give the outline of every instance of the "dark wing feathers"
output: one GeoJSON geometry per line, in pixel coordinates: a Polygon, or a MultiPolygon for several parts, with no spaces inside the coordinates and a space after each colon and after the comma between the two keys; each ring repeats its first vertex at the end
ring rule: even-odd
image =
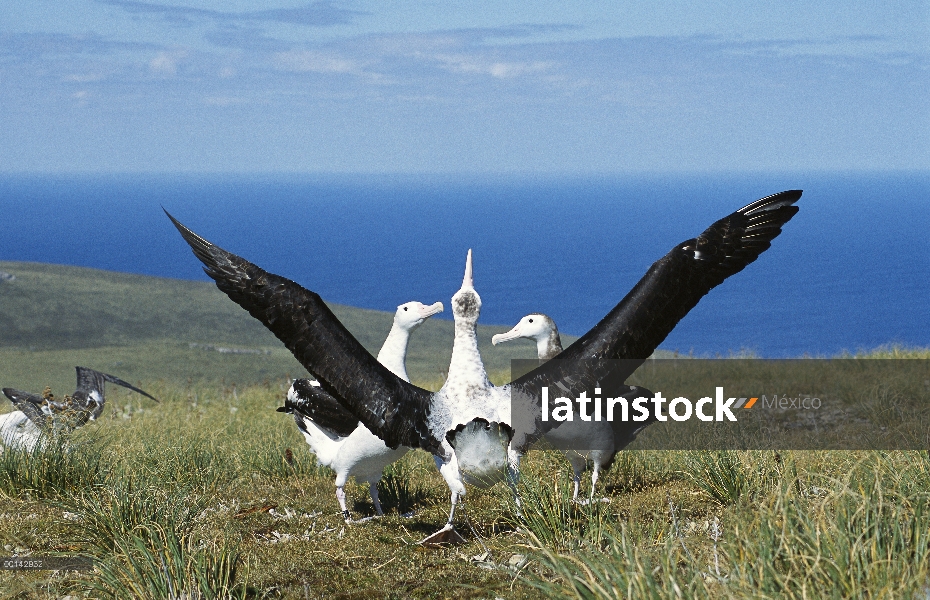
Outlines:
{"type": "Polygon", "coordinates": [[[781,227],[791,219],[798,210],[793,204],[801,197],[801,191],[786,191],[754,202],[713,224],[698,237],[679,244],[650,268],[646,274],[617,306],[598,324],[561,354],[558,358],[573,360],[600,358],[605,359],[647,359],[682,318],[713,288],[754,261],[781,232],[781,227]]]}
{"type": "Polygon", "coordinates": [[[321,427],[340,437],[347,437],[356,429],[359,423],[359,419],[345,408],[333,397],[318,386],[313,385],[308,379],[296,379],[293,384],[285,400],[285,405],[276,411],[293,414],[300,428],[304,428],[301,418],[306,417],[321,427]]]}
{"type": "Polygon", "coordinates": [[[149,398],[156,402],[159,402],[158,399],[146,392],[132,385],[127,382],[116,377],[115,376],[103,373],[103,376],[106,381],[119,385],[149,398]]]}
{"type": "Polygon", "coordinates": [[[14,405],[18,410],[22,412],[41,430],[47,430],[47,418],[42,412],[40,407],[45,399],[37,395],[9,388],[3,388],[2,392],[14,405]]]}
{"type": "Polygon", "coordinates": [[[605,388],[622,384],[643,361],[648,358],[684,316],[713,288],[757,259],[781,232],[781,227],[797,213],[798,208],[793,205],[802,195],[799,189],[762,198],[717,221],[696,238],[681,243],[650,267],[646,274],[611,312],[588,332],[555,358],[514,381],[514,388],[531,393],[543,385],[565,384],[574,393],[590,389],[594,382],[611,382],[605,388]],[[594,359],[623,360],[618,365],[594,359]]]}
{"type": "Polygon", "coordinates": [[[90,393],[96,391],[100,396],[100,402],[95,404],[90,410],[90,414],[93,419],[97,419],[102,414],[105,400],[104,392],[105,382],[111,382],[141,394],[157,402],[158,400],[146,392],[114,376],[84,367],[76,366],[77,388],[74,397],[81,405],[82,409],[88,409],[90,393]]]}
{"type": "Polygon", "coordinates": [[[337,398],[364,424],[390,447],[401,445],[420,447],[432,452],[439,452],[439,443],[428,430],[427,418],[432,394],[400,379],[376,361],[339,321],[317,294],[288,279],[266,272],[257,266],[208,242],[185,227],[165,211],[198,258],[205,266],[204,270],[216,283],[217,287],[274,333],[320,383],[324,391],[337,398]]]}

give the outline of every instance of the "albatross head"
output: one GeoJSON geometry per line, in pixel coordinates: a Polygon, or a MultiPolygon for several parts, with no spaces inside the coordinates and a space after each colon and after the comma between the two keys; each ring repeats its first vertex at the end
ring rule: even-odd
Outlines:
{"type": "Polygon", "coordinates": [[[524,316],[509,332],[494,335],[491,342],[495,345],[512,340],[520,338],[532,339],[536,341],[547,340],[553,331],[557,331],[556,325],[552,319],[546,315],[537,313],[524,316]]]}
{"type": "Polygon", "coordinates": [[[398,306],[394,319],[394,323],[398,326],[408,331],[414,330],[428,318],[445,310],[441,301],[428,306],[416,301],[412,301],[398,306]]]}
{"type": "Polygon", "coordinates": [[[462,286],[458,292],[452,297],[452,306],[453,316],[456,322],[472,324],[476,324],[480,314],[481,302],[480,297],[474,288],[472,264],[472,252],[470,248],[467,255],[465,271],[462,286]]]}

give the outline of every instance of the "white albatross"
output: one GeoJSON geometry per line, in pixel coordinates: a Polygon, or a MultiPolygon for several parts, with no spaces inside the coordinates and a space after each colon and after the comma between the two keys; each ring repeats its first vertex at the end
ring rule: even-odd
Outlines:
{"type": "MultiPolygon", "coordinates": [[[[573,500],[577,501],[581,477],[589,459],[593,465],[589,502],[593,499],[594,490],[601,470],[609,468],[618,450],[612,423],[605,421],[587,422],[576,419],[549,431],[542,439],[564,454],[573,469],[573,500]]],[[[496,345],[517,339],[528,339],[536,342],[538,360],[549,360],[555,358],[563,349],[557,326],[552,318],[542,313],[533,313],[523,317],[510,331],[492,336],[492,344],[496,345]]],[[[623,436],[624,432],[620,430],[619,434],[623,436]]]]}
{"type": "Polygon", "coordinates": [[[9,413],[0,415],[0,454],[4,448],[23,450],[27,452],[32,452],[38,443],[42,432],[27,416],[24,412],[17,410],[9,413]]]}
{"type": "MultiPolygon", "coordinates": [[[[297,379],[288,391],[284,407],[279,407],[277,411],[293,414],[296,423],[319,463],[336,471],[336,496],[346,522],[351,522],[344,488],[348,478],[354,474],[356,480],[368,482],[370,495],[377,515],[383,515],[377,487],[386,466],[398,460],[412,448],[403,446],[391,449],[336,401],[321,390],[318,382],[307,379],[297,379]]],[[[443,310],[441,301],[429,306],[413,301],[398,306],[393,319],[392,327],[377,357],[378,361],[403,380],[409,382],[406,366],[406,353],[411,333],[429,318],[443,310]]]]}
{"type": "MultiPolygon", "coordinates": [[[[461,477],[484,484],[502,478],[506,466],[517,472],[521,455],[559,422],[540,420],[540,389],[554,385],[569,399],[591,391],[598,385],[617,397],[637,391],[623,383],[708,291],[756,260],[798,210],[794,205],[802,193],[795,189],[762,198],[713,223],[701,235],[678,244],[656,263],[608,315],[560,355],[504,386],[496,387],[488,383],[474,333],[482,302],[472,284],[470,259],[461,289],[452,298],[455,338],[448,377],[442,388],[436,393],[408,384],[378,363],[336,318],[317,294],[209,243],[168,215],[218,288],[270,329],[320,383],[323,390],[338,400],[389,447],[407,446],[423,448],[443,460],[440,470],[455,495],[464,496],[461,477]]],[[[624,446],[655,417],[651,413],[645,422],[624,423],[624,446]]]]}

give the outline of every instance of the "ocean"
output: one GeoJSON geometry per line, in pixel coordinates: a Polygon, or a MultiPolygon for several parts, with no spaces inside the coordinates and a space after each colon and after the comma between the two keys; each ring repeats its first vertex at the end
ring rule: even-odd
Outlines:
{"type": "Polygon", "coordinates": [[[579,336],[598,322],[658,259],[678,243],[697,235],[713,222],[756,199],[786,189],[804,189],[799,212],[760,259],[710,292],[659,347],[707,357],[749,351],[763,357],[826,356],[892,343],[930,347],[930,173],[849,173],[772,173],[582,177],[271,175],[0,175],[0,259],[56,263],[166,277],[207,280],[200,266],[162,211],[162,206],[200,235],[270,271],[295,280],[331,302],[389,311],[409,300],[446,303],[442,318],[450,318],[448,300],[460,286],[467,249],[474,250],[475,286],[483,301],[481,323],[510,326],[529,311],[550,314],[563,332],[579,336]]]}

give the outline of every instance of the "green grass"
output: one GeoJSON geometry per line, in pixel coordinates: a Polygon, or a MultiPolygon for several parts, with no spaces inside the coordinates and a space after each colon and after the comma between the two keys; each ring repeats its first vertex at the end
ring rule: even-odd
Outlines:
{"type": "MultiPolygon", "coordinates": [[[[925,452],[755,451],[702,452],[629,450],[621,453],[599,482],[596,496],[610,499],[585,506],[571,503],[571,470],[560,452],[534,451],[525,458],[521,483],[522,515],[518,515],[508,488],[501,484],[485,491],[470,488],[457,524],[470,541],[461,547],[427,550],[416,543],[445,522],[449,492],[426,452],[414,451],[389,468],[380,488],[386,516],[347,527],[335,500],[332,471],[318,466],[289,416],[277,412],[290,377],[303,373],[278,343],[210,285],[19,263],[0,263],[17,281],[0,284],[0,318],[23,336],[0,341],[0,384],[38,391],[46,385],[67,393],[74,387],[74,365],[92,366],[127,379],[160,398],[159,404],[111,385],[103,418],[34,453],[4,452],[0,462],[0,554],[81,555],[95,559],[95,572],[0,571],[0,599],[119,598],[317,598],[756,598],[904,598],[925,596],[930,576],[930,463],[925,452]],[[72,289],[85,298],[75,306],[38,298],[47,289],[72,289]],[[258,354],[226,355],[191,343],[268,350],[258,354]],[[128,323],[145,311],[149,324],[129,334],[110,323],[128,323]],[[57,318],[69,324],[68,335],[55,334],[57,318]],[[469,525],[481,536],[491,555],[475,540],[469,525]]],[[[414,382],[436,389],[452,338],[448,323],[429,321],[437,333],[414,338],[411,351],[422,341],[414,382]]],[[[391,315],[339,307],[351,329],[377,350],[391,315]]],[[[875,405],[873,419],[898,408],[909,387],[858,391],[875,405]]],[[[355,517],[373,515],[367,487],[351,483],[346,490],[355,517]]],[[[534,351],[530,343],[500,348],[495,382],[509,379],[504,358],[534,351]]],[[[927,358],[928,350],[882,348],[877,357],[927,358]]],[[[484,342],[508,326],[480,330],[484,342]]]]}

